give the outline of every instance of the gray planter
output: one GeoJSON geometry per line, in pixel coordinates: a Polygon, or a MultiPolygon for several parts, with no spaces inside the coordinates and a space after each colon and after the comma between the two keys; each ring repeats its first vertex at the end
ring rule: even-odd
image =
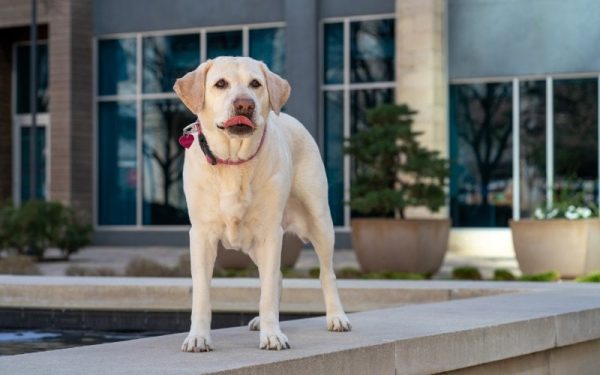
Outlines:
{"type": "Polygon", "coordinates": [[[421,219],[407,220],[385,219],[352,219],[352,239],[358,262],[363,270],[367,272],[393,271],[398,272],[408,272],[428,274],[435,274],[440,268],[447,250],[449,233],[451,223],[450,219],[421,219]]]}
{"type": "Polygon", "coordinates": [[[510,224],[515,252],[521,271],[525,274],[535,274],[550,271],[558,271],[562,277],[569,278],[577,277],[594,270],[600,270],[600,220],[596,219],[575,220],[558,219],[554,220],[525,220],[511,221],[510,224]]]}

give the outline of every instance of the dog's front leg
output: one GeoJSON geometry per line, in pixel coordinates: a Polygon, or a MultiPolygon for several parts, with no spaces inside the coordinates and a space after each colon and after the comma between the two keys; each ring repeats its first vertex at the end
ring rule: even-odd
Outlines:
{"type": "Polygon", "coordinates": [[[193,227],[190,231],[190,259],[193,288],[192,293],[192,305],[191,326],[190,331],[182,346],[182,351],[189,352],[203,352],[212,350],[212,343],[210,333],[211,316],[210,295],[210,284],[217,252],[217,242],[216,238],[212,238],[208,233],[201,233],[197,228],[193,227]]]}
{"type": "Polygon", "coordinates": [[[287,337],[281,332],[279,321],[279,305],[281,282],[280,261],[281,263],[281,248],[283,232],[279,226],[277,229],[268,234],[260,249],[256,249],[256,257],[261,283],[261,291],[259,307],[260,327],[260,348],[268,350],[281,350],[290,348],[287,337]]]}

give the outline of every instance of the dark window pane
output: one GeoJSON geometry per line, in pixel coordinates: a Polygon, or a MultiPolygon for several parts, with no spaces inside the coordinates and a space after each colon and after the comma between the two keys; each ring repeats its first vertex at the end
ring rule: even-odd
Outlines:
{"type": "Polygon", "coordinates": [[[325,144],[324,161],[327,174],[329,189],[329,203],[334,225],[339,226],[344,226],[344,162],[343,145],[344,141],[343,126],[343,91],[324,91],[324,122],[325,144]]]}
{"type": "Polygon", "coordinates": [[[520,88],[520,157],[519,161],[520,169],[520,209],[521,217],[526,218],[531,217],[536,208],[544,206],[546,193],[546,81],[520,81],[520,88]]]}
{"type": "Polygon", "coordinates": [[[207,58],[209,59],[221,56],[242,56],[242,31],[229,31],[227,32],[221,32],[207,33],[206,37],[207,41],[207,58]]]}
{"type": "Polygon", "coordinates": [[[381,81],[394,81],[395,61],[395,43],[394,28],[395,22],[392,18],[391,20],[384,20],[352,22],[350,26],[351,32],[350,38],[351,80],[352,83],[372,82],[381,81]]]}
{"type": "MultiPolygon", "coordinates": [[[[16,82],[16,94],[17,114],[30,113],[30,45],[21,45],[17,47],[16,82]]],[[[37,105],[37,113],[43,113],[48,112],[49,95],[48,88],[48,49],[46,44],[39,44],[37,48],[37,105]]]]}
{"type": "Polygon", "coordinates": [[[199,65],[200,43],[198,34],[191,34],[187,35],[182,35],[151,37],[147,37],[143,39],[143,89],[144,93],[172,92],[175,80],[190,71],[195,69],[199,65]]]}
{"type": "Polygon", "coordinates": [[[324,70],[323,75],[325,84],[336,84],[343,83],[343,23],[328,23],[324,25],[324,70]]]}
{"type": "MultiPolygon", "coordinates": [[[[367,122],[367,111],[381,104],[388,104],[394,102],[394,89],[369,89],[367,90],[357,90],[351,91],[350,104],[351,117],[350,118],[350,128],[351,134],[356,134],[355,133],[365,129],[370,126],[367,122]]],[[[361,168],[370,168],[370,166],[362,165],[351,159],[351,173],[350,180],[354,181],[357,171],[361,170],[361,168]]],[[[357,212],[351,211],[351,217],[359,217],[364,215],[357,212]]]]}
{"type": "Polygon", "coordinates": [[[488,84],[458,85],[451,86],[451,187],[451,213],[454,226],[465,227],[486,227],[507,226],[512,213],[512,83],[490,83],[488,84]]]}
{"type": "Polygon", "coordinates": [[[394,89],[379,89],[357,90],[351,91],[351,99],[350,103],[351,117],[351,132],[352,134],[368,127],[366,114],[368,110],[376,107],[381,104],[388,104],[394,102],[394,89]]]}
{"type": "MultiPolygon", "coordinates": [[[[46,127],[36,127],[36,157],[37,161],[36,170],[36,199],[43,199],[47,196],[46,175],[46,127]]],[[[23,202],[30,199],[30,147],[31,127],[21,127],[21,201],[23,202]]]]}
{"type": "Polygon", "coordinates": [[[554,80],[554,131],[555,195],[554,200],[569,199],[575,191],[583,193],[586,201],[595,203],[597,194],[598,164],[598,83],[597,78],[587,79],[554,80]]]}
{"type": "Polygon", "coordinates": [[[136,197],[137,175],[136,140],[136,108],[134,102],[101,102],[98,106],[98,133],[99,137],[98,152],[99,183],[98,188],[98,224],[103,225],[123,225],[136,223],[136,197]]]}
{"type": "Polygon", "coordinates": [[[178,143],[178,139],[184,127],[196,119],[179,100],[149,100],[144,102],[143,111],[143,204],[143,224],[166,225],[189,224],[183,187],[182,175],[184,150],[178,143]]]}
{"type": "Polygon", "coordinates": [[[136,41],[134,38],[124,39],[100,40],[98,43],[98,95],[124,95],[136,93],[136,41]]]}
{"type": "Polygon", "coordinates": [[[285,75],[285,28],[267,28],[265,29],[255,29],[249,31],[249,56],[260,61],[262,61],[268,66],[270,70],[280,75],[285,75]]]}

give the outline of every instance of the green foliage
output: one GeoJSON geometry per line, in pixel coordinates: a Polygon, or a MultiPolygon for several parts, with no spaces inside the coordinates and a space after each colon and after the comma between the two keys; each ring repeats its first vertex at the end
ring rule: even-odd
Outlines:
{"type": "Polygon", "coordinates": [[[15,249],[21,254],[34,256],[40,259],[43,258],[45,250],[50,247],[58,247],[66,257],[90,243],[91,239],[92,227],[79,212],[58,202],[29,201],[18,208],[11,205],[6,205],[0,208],[0,243],[1,249],[15,249]]]}
{"type": "Polygon", "coordinates": [[[111,268],[107,267],[83,267],[73,265],[75,266],[69,266],[65,271],[66,276],[118,276],[115,270],[111,268]]]}
{"type": "Polygon", "coordinates": [[[520,282],[521,281],[547,282],[558,281],[560,280],[560,275],[561,274],[556,271],[551,271],[543,273],[528,275],[524,275],[519,278],[520,282]]]}
{"type": "Polygon", "coordinates": [[[457,267],[453,269],[452,274],[452,279],[463,280],[482,280],[482,276],[479,270],[475,267],[467,266],[457,267]]]}
{"type": "Polygon", "coordinates": [[[0,274],[25,275],[39,275],[40,271],[35,262],[31,257],[20,255],[10,255],[0,259],[0,274]]]}
{"type": "Polygon", "coordinates": [[[349,203],[352,209],[367,215],[388,217],[397,214],[404,218],[405,208],[411,206],[425,206],[435,212],[445,204],[446,196],[445,190],[448,174],[448,162],[435,151],[429,150],[420,145],[417,137],[422,133],[412,130],[414,111],[406,105],[392,105],[388,104],[369,110],[366,117],[370,127],[360,131],[349,138],[345,152],[353,157],[356,164],[356,174],[351,187],[351,199],[349,203]]]}
{"type": "Polygon", "coordinates": [[[125,276],[136,277],[173,277],[174,273],[173,269],[167,266],[155,261],[151,259],[140,257],[136,257],[127,264],[125,271],[125,276]]]}
{"type": "Polygon", "coordinates": [[[587,274],[583,276],[576,278],[575,281],[580,282],[585,282],[600,283],[600,271],[595,271],[587,274]]]}
{"type": "Polygon", "coordinates": [[[509,270],[503,269],[497,269],[494,271],[494,275],[493,280],[500,281],[512,281],[516,279],[516,278],[509,270]]]}
{"type": "Polygon", "coordinates": [[[554,194],[555,197],[550,208],[545,206],[537,208],[534,212],[533,217],[539,220],[560,219],[579,220],[598,216],[599,212],[597,205],[595,203],[586,201],[585,194],[581,191],[577,191],[571,188],[564,188],[560,191],[555,191],[554,194]]]}

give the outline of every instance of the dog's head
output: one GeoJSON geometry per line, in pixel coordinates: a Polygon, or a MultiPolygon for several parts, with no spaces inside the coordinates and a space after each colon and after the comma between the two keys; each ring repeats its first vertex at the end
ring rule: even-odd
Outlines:
{"type": "Polygon", "coordinates": [[[287,81],[269,70],[265,64],[247,57],[219,57],[212,60],[208,60],[193,71],[178,79],[174,86],[174,90],[186,106],[202,120],[203,128],[215,128],[231,137],[247,137],[252,135],[256,129],[262,127],[266,123],[268,115],[271,110],[278,114],[290,95],[290,87],[287,81]]]}

